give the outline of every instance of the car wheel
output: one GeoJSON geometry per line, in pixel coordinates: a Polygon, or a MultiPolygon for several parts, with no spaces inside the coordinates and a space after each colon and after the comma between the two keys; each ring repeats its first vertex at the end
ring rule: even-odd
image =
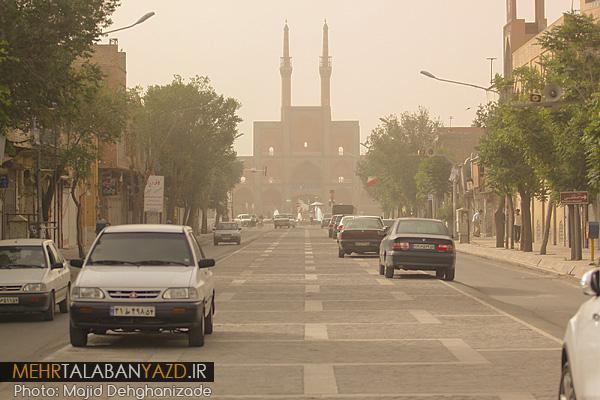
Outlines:
{"type": "Polygon", "coordinates": [[[338,250],[338,254],[339,258],[344,258],[345,254],[345,251],[343,249],[339,248],[338,250]]]}
{"type": "Polygon", "coordinates": [[[385,266],[385,277],[390,279],[393,278],[394,274],[394,267],[392,266],[385,266]]]}
{"type": "Polygon", "coordinates": [[[200,347],[204,346],[204,309],[202,309],[202,318],[200,318],[200,325],[189,329],[188,336],[188,342],[190,347],[200,347]]]}
{"type": "Polygon", "coordinates": [[[204,330],[205,334],[212,334],[213,330],[213,325],[214,303],[215,299],[213,294],[213,296],[211,304],[211,308],[208,315],[209,316],[205,316],[204,321],[204,330]]]}
{"type": "Polygon", "coordinates": [[[46,321],[50,321],[54,320],[56,303],[55,302],[55,296],[54,292],[51,292],[49,304],[48,309],[43,312],[43,319],[46,321]]]}
{"type": "Polygon", "coordinates": [[[452,269],[448,269],[445,271],[445,275],[444,280],[447,281],[453,281],[455,278],[455,270],[453,267],[452,269]]]}
{"type": "Polygon", "coordinates": [[[59,304],[59,309],[60,313],[68,313],[69,309],[69,301],[70,289],[70,285],[68,285],[66,294],[64,299],[59,304]]]}
{"type": "Polygon", "coordinates": [[[562,370],[560,383],[559,400],[576,400],[576,396],[573,384],[573,381],[569,365],[568,363],[565,363],[562,370]]]}
{"type": "Polygon", "coordinates": [[[70,338],[70,342],[72,346],[77,347],[85,347],[87,344],[88,335],[88,331],[85,329],[77,328],[71,325],[70,326],[70,331],[69,329],[70,338]]]}
{"type": "Polygon", "coordinates": [[[445,270],[443,269],[437,269],[436,272],[436,278],[442,280],[440,279],[444,279],[445,275],[445,270]]]}

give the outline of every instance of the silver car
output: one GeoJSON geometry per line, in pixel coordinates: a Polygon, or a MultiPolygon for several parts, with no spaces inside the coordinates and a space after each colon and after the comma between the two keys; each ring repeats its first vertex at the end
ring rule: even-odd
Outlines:
{"type": "Polygon", "coordinates": [[[215,227],[213,237],[214,245],[216,246],[220,244],[218,243],[225,242],[241,244],[241,228],[237,222],[219,222],[215,227]]]}

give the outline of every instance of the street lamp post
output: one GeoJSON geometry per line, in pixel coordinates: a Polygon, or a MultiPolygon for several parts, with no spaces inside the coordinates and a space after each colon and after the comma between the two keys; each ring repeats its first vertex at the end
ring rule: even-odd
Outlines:
{"type": "Polygon", "coordinates": [[[128,26],[123,27],[105,32],[102,32],[102,35],[105,35],[119,31],[131,28],[144,22],[150,18],[155,15],[155,12],[148,12],[141,17],[134,23],[128,26]]]}
{"type": "Polygon", "coordinates": [[[493,86],[488,87],[488,88],[474,84],[457,81],[445,79],[440,78],[429,72],[424,70],[423,70],[419,72],[425,76],[439,81],[451,83],[459,85],[467,86],[479,89],[484,90],[487,92],[493,92],[499,94],[499,91],[496,90],[492,88],[493,86]]]}

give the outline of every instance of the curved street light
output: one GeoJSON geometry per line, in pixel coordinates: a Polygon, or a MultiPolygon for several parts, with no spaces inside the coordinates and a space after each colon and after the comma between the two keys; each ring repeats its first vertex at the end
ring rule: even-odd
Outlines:
{"type": "Polygon", "coordinates": [[[484,90],[487,92],[493,92],[499,94],[499,91],[492,89],[493,85],[487,88],[482,86],[456,81],[444,79],[437,77],[433,74],[427,71],[423,70],[419,73],[429,78],[444,82],[446,82],[460,85],[472,87],[484,90]]]}
{"type": "Polygon", "coordinates": [[[156,14],[152,11],[145,14],[141,17],[134,23],[128,26],[104,32],[101,34],[104,35],[131,28],[144,22],[156,14]]]}

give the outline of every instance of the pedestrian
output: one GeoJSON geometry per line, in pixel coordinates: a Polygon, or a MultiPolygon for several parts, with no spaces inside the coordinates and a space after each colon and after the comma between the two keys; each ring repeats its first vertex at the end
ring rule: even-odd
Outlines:
{"type": "Polygon", "coordinates": [[[514,230],[514,241],[516,242],[520,242],[521,233],[522,221],[522,216],[520,212],[520,209],[516,209],[515,211],[514,230]]]}
{"type": "Polygon", "coordinates": [[[473,235],[477,237],[480,237],[481,231],[481,215],[483,212],[483,210],[477,210],[474,214],[472,219],[473,225],[473,235]]]}

